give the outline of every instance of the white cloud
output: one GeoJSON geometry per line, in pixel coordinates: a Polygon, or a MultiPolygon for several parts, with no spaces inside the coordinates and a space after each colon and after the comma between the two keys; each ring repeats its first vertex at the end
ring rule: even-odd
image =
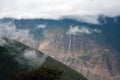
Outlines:
{"type": "MultiPolygon", "coordinates": [[[[24,30],[26,29],[22,30],[23,29],[17,29],[15,25],[10,22],[8,23],[1,23],[0,21],[0,46],[2,46],[7,43],[5,41],[3,38],[4,37],[11,38],[9,39],[14,39],[27,45],[34,48],[36,47],[37,42],[34,37],[29,31],[28,29],[24,30]]],[[[27,64],[31,69],[31,67],[34,68],[39,68],[37,67],[41,66],[42,62],[43,64],[46,59],[47,55],[40,55],[37,51],[29,49],[27,49],[22,53],[24,54],[9,53],[7,53],[13,56],[15,55],[14,59],[15,57],[15,61],[16,59],[20,64],[25,65],[26,65],[26,61],[27,63],[27,64]]],[[[15,48],[19,50],[19,48],[17,47],[15,48]]],[[[15,45],[10,45],[13,46],[15,45]]]]}
{"type": "Polygon", "coordinates": [[[84,33],[82,34],[86,33],[84,34],[90,34],[91,32],[88,28],[82,27],[80,28],[79,26],[75,26],[75,27],[70,26],[69,31],[68,29],[67,34],[73,35],[77,35],[79,33],[84,33]]]}
{"type": "Polygon", "coordinates": [[[102,31],[98,29],[94,29],[93,31],[99,33],[103,32],[102,31]]]}
{"type": "Polygon", "coordinates": [[[69,16],[66,18],[74,19],[78,21],[90,23],[95,24],[100,24],[98,20],[99,16],[97,15],[89,15],[83,16],[85,15],[81,16],[69,16]]]}
{"type": "Polygon", "coordinates": [[[3,39],[2,41],[2,37],[6,37],[12,39],[14,39],[25,44],[34,48],[36,48],[37,40],[35,40],[34,36],[29,32],[31,31],[27,29],[21,30],[23,29],[17,29],[15,25],[10,22],[8,23],[1,23],[0,21],[0,45],[3,45],[5,43],[3,39]]]}
{"type": "MultiPolygon", "coordinates": [[[[73,0],[75,1],[69,0],[51,0],[53,1],[49,0],[0,0],[0,15],[1,19],[2,17],[6,17],[23,18],[48,18],[57,19],[63,16],[80,16],[93,15],[91,16],[96,15],[94,16],[101,14],[101,15],[112,16],[116,16],[120,15],[120,0],[91,0],[93,1],[89,0],[73,0]]],[[[94,19],[92,20],[96,22],[94,23],[97,23],[96,19],[94,19]]],[[[89,21],[91,21],[90,19],[89,21]]]]}
{"type": "MultiPolygon", "coordinates": [[[[25,65],[26,67],[27,65],[29,69],[33,68],[31,69],[39,68],[46,60],[46,59],[48,56],[44,54],[40,54],[38,51],[31,49],[25,49],[24,52],[23,52],[20,54],[17,53],[13,53],[9,52],[8,54],[12,55],[14,59],[15,60],[20,63],[20,64],[24,66],[25,65]]],[[[20,48],[16,47],[17,50],[20,50],[18,49],[20,48]]],[[[11,47],[13,46],[12,44],[11,47]]],[[[14,46],[14,48],[15,48],[15,47],[14,46]]]]}
{"type": "Polygon", "coordinates": [[[6,43],[5,40],[4,41],[1,37],[0,40],[0,46],[2,46],[6,43]]]}
{"type": "Polygon", "coordinates": [[[33,31],[39,29],[45,29],[46,27],[46,25],[44,24],[40,24],[36,26],[33,30],[33,31]]]}
{"type": "Polygon", "coordinates": [[[37,25],[37,28],[42,28],[42,29],[46,28],[46,25],[42,24],[37,25]]]}
{"type": "Polygon", "coordinates": [[[81,33],[84,34],[90,34],[94,32],[99,33],[101,33],[101,30],[88,28],[84,26],[79,27],[81,26],[70,26],[70,27],[67,32],[68,35],[76,35],[81,33]]]}
{"type": "Polygon", "coordinates": [[[29,49],[25,50],[25,51],[23,55],[24,58],[28,60],[28,65],[34,68],[37,68],[43,64],[41,63],[44,63],[46,59],[47,55],[45,55],[39,56],[37,52],[34,50],[27,50],[29,49]]]}

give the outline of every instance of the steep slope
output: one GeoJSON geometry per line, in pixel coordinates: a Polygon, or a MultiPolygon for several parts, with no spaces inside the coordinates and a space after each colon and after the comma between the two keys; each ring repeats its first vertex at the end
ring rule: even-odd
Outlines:
{"type": "MultiPolygon", "coordinates": [[[[15,25],[17,29],[22,29],[22,30],[26,29],[30,30],[31,33],[34,34],[36,40],[41,41],[43,39],[44,35],[44,31],[51,29],[53,29],[57,27],[58,28],[68,29],[70,25],[85,26],[87,26],[91,28],[96,28],[101,30],[104,38],[105,38],[106,42],[115,49],[120,52],[120,38],[118,38],[120,34],[120,30],[119,32],[120,26],[120,16],[112,17],[108,17],[100,15],[98,20],[99,24],[94,24],[83,22],[82,20],[76,21],[75,19],[71,19],[67,18],[68,17],[59,20],[45,19],[21,19],[17,20],[19,19],[6,18],[0,19],[1,24],[2,23],[11,22],[15,25]],[[45,29],[37,28],[38,25],[42,25],[41,24],[46,26],[45,29]]],[[[38,44],[40,43],[36,41],[36,43],[37,44],[33,44],[37,46],[34,47],[38,48],[39,45],[37,45],[38,44]]],[[[28,43],[30,42],[28,41],[27,41],[28,43]]],[[[22,39],[24,40],[23,37],[22,39]]],[[[25,42],[26,44],[26,39],[25,42]]]]}
{"type": "Polygon", "coordinates": [[[120,16],[112,17],[108,17],[100,15],[98,20],[99,24],[94,24],[83,22],[82,20],[78,20],[69,18],[64,18],[59,20],[45,19],[20,19],[20,20],[8,18],[1,19],[0,22],[4,23],[5,22],[11,22],[15,25],[17,29],[24,30],[28,30],[33,36],[34,34],[34,38],[30,39],[27,37],[28,39],[24,38],[24,37],[18,38],[16,39],[29,46],[34,47],[32,46],[34,45],[37,50],[39,45],[39,50],[44,52],[54,58],[60,61],[66,65],[66,64],[77,71],[81,73],[89,79],[92,80],[119,80],[120,70],[120,37],[119,39],[120,33],[120,16]],[[36,42],[32,45],[31,46],[31,42],[29,41],[36,42]],[[72,29],[71,27],[72,25],[72,29]]]}
{"type": "MultiPolygon", "coordinates": [[[[119,57],[120,57],[116,51],[112,48],[108,46],[107,45],[105,42],[104,37],[103,39],[101,32],[95,29],[91,29],[87,27],[81,27],[81,30],[83,30],[78,32],[81,32],[77,34],[73,33],[69,34],[69,32],[66,32],[62,29],[53,29],[46,32],[46,36],[47,35],[44,39],[40,44],[39,50],[44,51],[42,52],[46,53],[57,60],[58,60],[74,69],[80,73],[81,73],[90,80],[118,80],[120,79],[119,64],[119,57]],[[52,37],[49,37],[50,36],[52,37]]],[[[73,32],[75,28],[74,29],[72,28],[73,32]]]]}
{"type": "Polygon", "coordinates": [[[4,39],[6,43],[2,46],[0,46],[0,80],[9,80],[9,75],[10,77],[12,73],[15,73],[20,71],[20,72],[24,71],[28,71],[32,69],[36,69],[40,67],[41,66],[48,66],[52,68],[54,66],[58,67],[59,70],[64,71],[61,77],[63,78],[60,80],[88,80],[86,79],[81,75],[70,68],[55,60],[50,57],[45,55],[41,52],[34,49],[30,48],[29,47],[14,40],[10,40],[6,38],[4,38],[4,39]]]}

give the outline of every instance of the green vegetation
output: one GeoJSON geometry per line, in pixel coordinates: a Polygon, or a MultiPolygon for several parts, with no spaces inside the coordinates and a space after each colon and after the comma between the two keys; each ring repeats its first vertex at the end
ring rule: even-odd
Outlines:
{"type": "MultiPolygon", "coordinates": [[[[24,58],[21,57],[21,60],[25,62],[24,65],[19,63],[16,59],[16,56],[19,56],[24,53],[24,50],[29,49],[33,49],[26,46],[16,41],[11,41],[7,40],[7,42],[4,46],[0,46],[0,80],[88,80],[82,76],[82,75],[75,71],[63,64],[58,61],[55,60],[48,56],[46,59],[46,61],[42,64],[40,68],[37,69],[31,68],[30,69],[26,62],[24,58]]],[[[36,51],[39,55],[43,55],[43,53],[41,52],[36,50],[36,51]]]]}
{"type": "Polygon", "coordinates": [[[14,73],[14,75],[10,76],[12,77],[8,79],[10,80],[60,80],[61,78],[61,74],[62,76],[63,71],[58,70],[58,68],[54,66],[52,67],[46,66],[42,66],[38,69],[27,71],[22,72],[14,73]]]}

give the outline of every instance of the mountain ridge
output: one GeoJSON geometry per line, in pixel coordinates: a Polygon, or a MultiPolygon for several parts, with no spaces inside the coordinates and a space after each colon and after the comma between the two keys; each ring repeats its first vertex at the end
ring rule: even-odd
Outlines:
{"type": "MultiPolygon", "coordinates": [[[[22,71],[20,72],[28,70],[29,72],[29,68],[31,71],[32,67],[34,69],[38,65],[34,63],[34,65],[29,65],[32,63],[30,63],[31,61],[24,56],[25,52],[24,54],[24,50],[33,50],[35,49],[29,48],[30,47],[24,45],[24,44],[19,43],[18,41],[10,40],[9,40],[5,38],[6,42],[7,43],[3,46],[0,46],[0,52],[1,50],[0,59],[1,66],[0,68],[1,72],[0,73],[1,76],[0,77],[1,80],[5,80],[7,77],[9,75],[13,72],[16,71],[14,72],[18,71],[16,72],[22,71]],[[1,63],[3,62],[2,60],[6,61],[4,62],[6,63],[1,63]],[[18,60],[20,59],[22,62],[22,63],[18,60]],[[9,65],[9,68],[7,69],[8,66],[6,65],[9,65]],[[4,53],[4,57],[3,55],[4,53]],[[2,73],[3,72],[5,73],[2,73]],[[5,77],[6,75],[6,78],[5,77]]],[[[75,71],[71,69],[59,62],[55,60],[48,56],[47,56],[45,61],[40,64],[39,67],[42,65],[44,66],[48,66],[52,68],[52,66],[54,66],[58,67],[59,70],[64,70],[64,71],[61,77],[61,80],[67,80],[65,79],[74,80],[72,79],[77,80],[88,80],[86,79],[81,75],[75,71]],[[73,76],[75,77],[72,77],[73,76]]],[[[34,50],[37,52],[39,56],[38,57],[41,58],[40,56],[44,54],[43,53],[37,50],[34,50]]],[[[30,52],[29,56],[32,55],[36,55],[33,53],[31,54],[30,52]]],[[[33,58],[31,57],[30,57],[31,59],[33,58]]],[[[37,62],[40,63],[42,62],[37,62]]]]}
{"type": "Polygon", "coordinates": [[[120,31],[119,33],[120,25],[120,16],[116,17],[108,17],[100,15],[98,19],[99,23],[100,24],[94,24],[88,23],[81,21],[77,21],[73,19],[67,18],[62,19],[58,20],[44,19],[23,19],[17,20],[19,19],[10,20],[12,19],[4,20],[6,19],[0,20],[2,23],[11,21],[16,27],[17,29],[24,30],[28,29],[30,33],[34,35],[36,40],[40,41],[38,42],[36,42],[36,49],[41,46],[43,48],[38,48],[45,53],[69,66],[79,72],[79,70],[82,66],[83,70],[81,69],[80,73],[81,73],[86,77],[88,77],[88,79],[95,80],[110,80],[109,78],[111,78],[111,80],[117,80],[119,79],[119,70],[119,65],[120,45],[120,37],[119,39],[120,31]],[[44,25],[44,28],[41,28],[40,25],[44,25]],[[57,59],[60,57],[62,59],[57,59]],[[61,54],[59,57],[58,54],[61,54]],[[75,64],[76,63],[75,67],[73,64],[75,64]],[[96,75],[91,75],[94,74],[96,75]],[[103,76],[98,76],[101,75],[103,76]],[[117,78],[118,78],[118,79],[114,79],[117,78]],[[39,28],[38,26],[39,24],[39,28]],[[63,60],[62,58],[63,56],[63,60]]]}

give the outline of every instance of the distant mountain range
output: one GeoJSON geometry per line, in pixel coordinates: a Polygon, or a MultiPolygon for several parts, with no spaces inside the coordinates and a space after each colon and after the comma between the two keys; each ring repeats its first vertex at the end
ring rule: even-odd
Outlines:
{"type": "MultiPolygon", "coordinates": [[[[87,80],[119,80],[120,78],[120,52],[120,37],[119,39],[120,33],[120,17],[111,17],[99,16],[98,20],[99,22],[98,24],[94,24],[85,22],[81,20],[77,20],[70,18],[65,18],[57,20],[45,19],[24,19],[16,20],[18,19],[5,18],[0,20],[1,23],[11,22],[18,30],[29,30],[30,34],[32,34],[34,37],[35,42],[34,43],[34,48],[38,49],[48,55],[70,67],[83,75],[89,79],[87,80]]],[[[22,36],[23,40],[18,39],[20,38],[14,38],[17,40],[27,45],[33,47],[33,46],[31,46],[31,41],[28,41],[29,39],[30,38],[26,39],[23,37],[22,36]]]]}

